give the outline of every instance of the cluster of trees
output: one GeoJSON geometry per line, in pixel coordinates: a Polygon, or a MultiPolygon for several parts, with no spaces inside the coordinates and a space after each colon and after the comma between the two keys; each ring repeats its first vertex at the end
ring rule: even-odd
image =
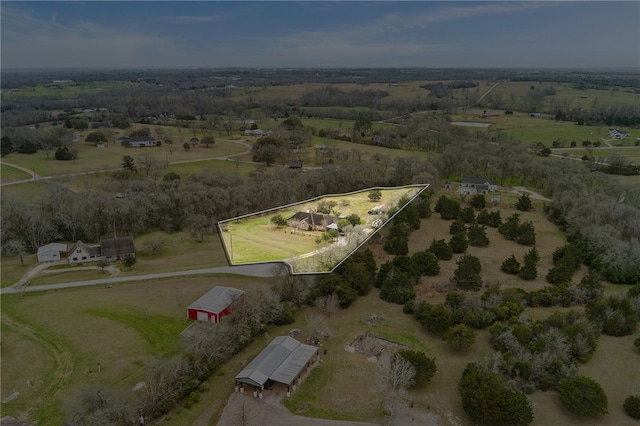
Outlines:
{"type": "Polygon", "coordinates": [[[518,244],[527,245],[535,245],[536,240],[535,237],[535,228],[532,221],[521,222],[519,213],[515,213],[505,220],[498,228],[498,232],[507,239],[516,241],[518,244]]]}
{"type": "Polygon", "coordinates": [[[129,425],[138,423],[139,417],[156,418],[168,412],[179,402],[187,406],[198,400],[206,380],[225,362],[249,343],[257,335],[265,332],[269,324],[287,324],[292,322],[296,310],[309,299],[314,281],[308,277],[297,277],[278,272],[274,277],[270,287],[259,291],[245,293],[242,303],[234,302],[232,314],[222,323],[216,326],[208,323],[201,323],[182,341],[183,349],[180,355],[172,358],[157,358],[146,367],[144,388],[137,392],[123,392],[110,385],[99,383],[80,390],[65,401],[65,409],[73,423],[82,424],[129,425]]]}
{"type": "Polygon", "coordinates": [[[369,293],[376,277],[377,265],[372,252],[368,249],[358,251],[352,255],[330,274],[326,274],[318,275],[316,281],[312,294],[313,299],[337,295],[340,308],[347,308],[356,300],[358,296],[363,296],[369,293]]]}

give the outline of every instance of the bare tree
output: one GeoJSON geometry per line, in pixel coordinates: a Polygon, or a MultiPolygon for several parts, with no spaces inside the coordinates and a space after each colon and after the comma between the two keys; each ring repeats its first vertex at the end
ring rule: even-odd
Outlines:
{"type": "Polygon", "coordinates": [[[237,410],[233,415],[233,426],[257,426],[262,424],[262,418],[256,407],[246,403],[244,398],[237,410]]]}

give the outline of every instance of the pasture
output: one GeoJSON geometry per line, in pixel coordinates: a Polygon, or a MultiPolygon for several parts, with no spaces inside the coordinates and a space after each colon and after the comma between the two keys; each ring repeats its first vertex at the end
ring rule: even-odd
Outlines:
{"type": "Polygon", "coordinates": [[[191,323],[185,320],[187,306],[215,285],[230,286],[246,290],[259,285],[260,280],[238,277],[229,277],[211,275],[114,285],[110,288],[102,286],[15,295],[2,295],[2,326],[3,370],[1,387],[4,399],[14,390],[21,392],[19,397],[3,406],[3,414],[36,419],[43,425],[60,425],[66,420],[61,402],[85,385],[103,382],[125,391],[144,378],[144,367],[157,357],[167,357],[175,354],[180,350],[179,333],[191,323]],[[97,362],[101,363],[101,372],[97,371],[97,362]],[[26,385],[29,379],[33,385],[26,385]]]}
{"type": "Polygon", "coordinates": [[[640,94],[634,93],[625,89],[616,89],[618,90],[579,89],[573,88],[571,83],[544,82],[540,83],[537,81],[508,81],[500,83],[491,93],[507,97],[522,98],[532,91],[531,86],[536,90],[542,90],[552,87],[556,89],[556,94],[551,96],[546,97],[546,106],[550,106],[558,100],[565,99],[568,101],[570,106],[577,107],[584,109],[590,109],[598,106],[625,105],[637,105],[640,101],[640,94]]]}

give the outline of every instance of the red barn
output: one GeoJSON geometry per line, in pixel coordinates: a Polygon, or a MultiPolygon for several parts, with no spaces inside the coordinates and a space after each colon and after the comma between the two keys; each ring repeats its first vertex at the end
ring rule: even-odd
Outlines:
{"type": "Polygon", "coordinates": [[[189,306],[187,315],[189,319],[218,323],[221,318],[231,313],[231,304],[236,300],[243,296],[244,291],[229,287],[216,286],[195,301],[189,306]]]}

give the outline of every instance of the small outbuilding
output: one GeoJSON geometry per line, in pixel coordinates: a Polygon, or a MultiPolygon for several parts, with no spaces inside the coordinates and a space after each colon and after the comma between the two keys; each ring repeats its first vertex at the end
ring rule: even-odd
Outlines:
{"type": "Polygon", "coordinates": [[[235,378],[235,389],[244,392],[246,385],[253,387],[254,396],[262,397],[263,390],[278,384],[286,386],[286,393],[289,397],[292,390],[295,391],[297,386],[301,383],[304,372],[309,373],[314,362],[314,358],[319,361],[319,347],[304,344],[289,336],[278,336],[273,339],[266,348],[255,357],[235,378]]]}
{"type": "Polygon", "coordinates": [[[51,243],[44,246],[39,247],[37,252],[37,256],[38,262],[58,261],[66,257],[67,251],[67,245],[62,243],[51,243]]]}
{"type": "Polygon", "coordinates": [[[210,322],[217,324],[225,316],[231,314],[231,306],[234,301],[243,297],[244,291],[234,288],[228,287],[216,286],[192,303],[188,308],[187,315],[189,319],[210,322]]]}

